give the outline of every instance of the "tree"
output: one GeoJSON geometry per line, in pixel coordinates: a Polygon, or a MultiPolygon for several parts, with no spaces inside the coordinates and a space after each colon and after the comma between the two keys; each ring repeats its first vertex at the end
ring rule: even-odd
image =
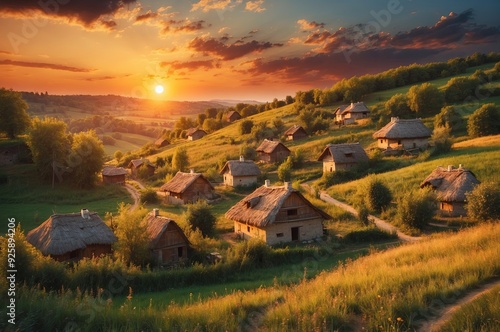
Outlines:
{"type": "Polygon", "coordinates": [[[451,132],[455,132],[461,128],[463,124],[463,119],[454,106],[446,106],[441,109],[440,113],[436,115],[434,122],[434,128],[441,127],[449,127],[451,130],[451,132]]]}
{"type": "Polygon", "coordinates": [[[134,210],[130,211],[130,205],[125,205],[124,203],[120,203],[118,211],[118,215],[112,217],[113,225],[116,225],[115,233],[118,239],[115,245],[115,253],[128,264],[143,266],[149,262],[151,258],[149,250],[149,238],[146,231],[147,225],[143,221],[148,211],[144,207],[140,207],[134,210]]]}
{"type": "Polygon", "coordinates": [[[209,108],[205,110],[206,117],[209,118],[216,118],[218,112],[217,108],[209,108]]]}
{"type": "Polygon", "coordinates": [[[206,120],[207,116],[207,115],[203,113],[199,113],[197,116],[197,120],[198,126],[202,127],[205,120],[206,120]]]}
{"type": "Polygon", "coordinates": [[[277,172],[279,180],[283,182],[287,182],[291,180],[292,170],[293,163],[291,157],[289,156],[278,168],[277,172]]]}
{"type": "Polygon", "coordinates": [[[494,135],[500,132],[500,112],[496,105],[492,103],[488,103],[483,105],[472,114],[469,118],[467,124],[467,129],[469,137],[479,137],[491,135],[494,135]]]}
{"type": "Polygon", "coordinates": [[[40,176],[46,179],[50,178],[53,174],[57,175],[60,181],[62,181],[62,176],[66,169],[65,165],[68,150],[70,145],[66,129],[66,125],[63,121],[53,118],[45,118],[42,120],[35,118],[33,122],[26,141],[31,151],[34,163],[40,176]]]}
{"type": "Polygon", "coordinates": [[[247,105],[242,109],[240,113],[243,118],[248,117],[252,115],[254,115],[258,113],[257,107],[254,105],[247,105]]]}
{"type": "Polygon", "coordinates": [[[496,221],[500,220],[500,188],[499,183],[489,182],[478,184],[471,192],[466,194],[467,200],[466,208],[468,217],[473,221],[478,222],[496,221]]]}
{"type": "Polygon", "coordinates": [[[444,127],[440,126],[434,127],[433,133],[431,139],[433,141],[435,148],[435,153],[445,153],[451,151],[453,142],[452,143],[451,136],[451,129],[448,125],[444,127]]]}
{"type": "Polygon", "coordinates": [[[94,130],[86,132],[81,132],[73,135],[73,140],[70,153],[67,159],[67,164],[72,170],[72,180],[77,186],[82,188],[87,187],[92,187],[95,183],[97,179],[97,173],[101,170],[104,163],[104,158],[105,154],[102,142],[98,138],[94,130]]]}
{"type": "Polygon", "coordinates": [[[398,199],[397,216],[397,220],[401,223],[413,227],[421,229],[431,222],[436,210],[436,199],[430,189],[422,189],[415,191],[407,191],[398,199]]]}
{"type": "Polygon", "coordinates": [[[241,135],[247,134],[251,133],[253,125],[254,125],[253,121],[248,119],[243,121],[240,124],[240,131],[241,135]]]}
{"type": "Polygon", "coordinates": [[[288,95],[285,97],[285,101],[287,105],[294,103],[294,98],[292,96],[288,95]]]}
{"type": "Polygon", "coordinates": [[[118,162],[120,162],[121,158],[123,157],[123,153],[119,150],[117,150],[116,152],[115,150],[114,157],[118,162]]]}
{"type": "Polygon", "coordinates": [[[365,179],[364,183],[360,186],[358,190],[358,194],[364,202],[362,205],[373,211],[380,213],[389,206],[393,198],[390,190],[381,180],[374,175],[371,175],[365,179]]]}
{"type": "Polygon", "coordinates": [[[166,162],[166,160],[162,157],[157,157],[156,161],[155,163],[157,168],[161,168],[161,167],[165,166],[166,162]]]}
{"type": "Polygon", "coordinates": [[[406,95],[400,93],[392,96],[384,105],[385,108],[389,116],[394,117],[408,118],[411,113],[411,110],[408,104],[408,99],[406,95]]]}
{"type": "Polygon", "coordinates": [[[276,118],[272,120],[273,128],[274,126],[276,132],[276,136],[279,136],[284,130],[285,129],[285,125],[281,118],[276,118]]]}
{"type": "Polygon", "coordinates": [[[438,89],[435,85],[428,83],[422,83],[424,84],[412,86],[409,90],[407,94],[408,102],[410,109],[418,114],[423,116],[436,114],[440,111],[444,104],[444,98],[442,93],[438,89]]]}
{"type": "Polygon", "coordinates": [[[194,230],[199,229],[204,236],[209,236],[213,235],[216,221],[215,217],[212,213],[210,205],[205,201],[200,200],[197,203],[188,205],[188,207],[184,217],[187,223],[193,231],[194,230]]]}
{"type": "Polygon", "coordinates": [[[21,94],[14,91],[1,88],[0,91],[0,132],[6,133],[8,137],[13,139],[18,135],[25,132],[29,127],[31,123],[31,119],[27,113],[28,105],[22,98],[21,94]]]}
{"type": "Polygon", "coordinates": [[[455,77],[450,79],[447,83],[444,88],[444,93],[445,99],[448,104],[458,103],[466,101],[468,97],[473,96],[476,89],[480,83],[478,78],[472,77],[468,77],[464,76],[462,77],[455,77]]]}
{"type": "Polygon", "coordinates": [[[175,171],[182,171],[186,170],[189,166],[189,160],[188,156],[187,151],[184,147],[180,147],[176,149],[172,158],[172,169],[175,171]]]}
{"type": "Polygon", "coordinates": [[[204,130],[209,133],[213,132],[223,127],[220,121],[215,119],[209,118],[205,119],[203,125],[203,130],[204,130]]]}

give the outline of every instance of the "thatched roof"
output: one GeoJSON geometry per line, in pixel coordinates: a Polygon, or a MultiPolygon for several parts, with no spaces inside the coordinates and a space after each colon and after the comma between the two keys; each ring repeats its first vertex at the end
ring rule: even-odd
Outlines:
{"type": "Polygon", "coordinates": [[[473,173],[469,170],[462,167],[457,168],[453,168],[453,165],[446,168],[439,166],[420,184],[421,188],[431,185],[436,191],[438,199],[443,202],[465,202],[466,198],[466,193],[472,191],[479,182],[473,173]]]}
{"type": "Polygon", "coordinates": [[[146,223],[146,231],[148,235],[150,242],[150,248],[156,247],[162,235],[168,227],[172,227],[177,228],[179,232],[184,239],[187,244],[189,244],[189,241],[182,230],[175,221],[166,217],[157,215],[156,216],[154,211],[147,214],[144,220],[146,223]]]}
{"type": "Polygon", "coordinates": [[[45,255],[62,255],[78,249],[84,249],[87,245],[96,244],[110,245],[118,240],[112,231],[103,221],[97,213],[90,212],[87,219],[83,218],[81,213],[61,214],[55,214],[51,216],[39,226],[28,233],[26,238],[30,243],[41,251],[45,255]]]}
{"type": "Polygon", "coordinates": [[[293,126],[286,131],[285,131],[284,135],[292,135],[300,131],[303,131],[307,136],[307,133],[303,127],[299,125],[293,125],[293,126]]]}
{"type": "Polygon", "coordinates": [[[337,115],[342,114],[342,113],[346,108],[350,106],[351,105],[341,105],[332,113],[335,115],[337,115]]]}
{"type": "Polygon", "coordinates": [[[144,164],[145,163],[148,165],[146,166],[153,167],[154,169],[154,165],[147,159],[137,159],[130,161],[130,162],[128,166],[130,168],[135,167],[133,168],[137,168],[144,164]]]}
{"type": "Polygon", "coordinates": [[[159,147],[167,145],[171,144],[170,143],[167,138],[161,137],[157,139],[154,143],[155,145],[159,147]]]}
{"type": "Polygon", "coordinates": [[[183,193],[199,178],[203,179],[213,190],[214,188],[210,182],[200,173],[185,173],[179,171],[171,180],[162,186],[161,185],[160,191],[170,192],[177,193],[183,193]]]}
{"type": "Polygon", "coordinates": [[[348,113],[369,113],[370,111],[364,103],[365,102],[358,102],[356,103],[352,103],[345,108],[342,112],[341,114],[344,115],[348,113]]]}
{"type": "Polygon", "coordinates": [[[381,129],[376,132],[372,135],[375,139],[376,138],[402,139],[407,138],[429,138],[431,135],[431,130],[424,125],[420,119],[399,119],[393,117],[390,122],[381,129]]]}
{"type": "Polygon", "coordinates": [[[358,143],[350,143],[348,144],[328,144],[323,151],[319,157],[317,161],[321,161],[325,158],[331,156],[333,162],[338,163],[350,163],[365,162],[370,161],[365,151],[362,146],[358,143]]]}
{"type": "Polygon", "coordinates": [[[119,176],[128,174],[128,171],[122,167],[109,166],[105,166],[102,171],[102,175],[105,176],[119,176]]]}
{"type": "Polygon", "coordinates": [[[274,223],[277,215],[283,204],[290,195],[294,194],[298,195],[301,200],[315,210],[319,215],[325,219],[332,219],[329,215],[312,205],[299,191],[292,188],[286,188],[286,186],[261,186],[236,204],[227,211],[225,215],[227,219],[262,228],[274,223]]]}
{"type": "Polygon", "coordinates": [[[262,173],[259,168],[254,161],[248,160],[231,160],[226,162],[224,166],[220,172],[221,175],[227,172],[234,176],[258,176],[262,173]]]}
{"type": "Polygon", "coordinates": [[[279,145],[282,145],[286,150],[290,151],[287,147],[280,142],[278,141],[273,141],[266,139],[259,145],[259,147],[255,150],[258,152],[262,152],[268,154],[272,153],[279,145]]]}
{"type": "Polygon", "coordinates": [[[236,116],[238,119],[241,118],[241,114],[239,112],[235,111],[231,111],[227,113],[226,118],[226,119],[230,120],[233,116],[236,116]]]}
{"type": "Polygon", "coordinates": [[[187,130],[186,134],[187,136],[191,136],[197,132],[199,131],[203,133],[204,135],[208,134],[203,130],[198,128],[191,128],[187,130]]]}

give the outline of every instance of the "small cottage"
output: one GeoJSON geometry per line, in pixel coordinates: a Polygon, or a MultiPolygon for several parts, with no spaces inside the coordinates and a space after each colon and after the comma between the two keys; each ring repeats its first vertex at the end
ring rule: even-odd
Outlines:
{"type": "Polygon", "coordinates": [[[227,121],[230,122],[230,123],[235,121],[241,119],[241,116],[239,112],[235,111],[231,111],[227,113],[226,118],[227,121]]]}
{"type": "Polygon", "coordinates": [[[429,186],[436,191],[437,197],[439,202],[439,209],[441,214],[445,216],[465,216],[466,214],[465,206],[466,202],[466,193],[472,191],[476,185],[480,183],[472,172],[460,165],[457,169],[450,165],[446,168],[440,166],[435,169],[428,177],[424,179],[420,186],[422,188],[429,186]]]}
{"type": "Polygon", "coordinates": [[[151,244],[149,246],[154,262],[161,266],[175,264],[187,260],[188,256],[188,252],[189,242],[182,229],[178,226],[176,222],[166,217],[159,215],[159,209],[153,209],[153,211],[146,216],[144,220],[147,226],[146,230],[151,244]]]}
{"type": "Polygon", "coordinates": [[[287,147],[280,142],[271,140],[265,139],[259,146],[256,150],[257,154],[257,159],[264,162],[269,163],[278,163],[282,162],[287,159],[291,152],[287,147]]]}
{"type": "Polygon", "coordinates": [[[396,117],[392,117],[390,122],[372,135],[377,141],[377,146],[381,149],[388,151],[393,150],[427,149],[429,146],[429,139],[431,136],[431,130],[424,125],[421,119],[400,119],[396,117]]]}
{"type": "Polygon", "coordinates": [[[350,143],[348,144],[328,144],[319,157],[318,160],[323,162],[323,173],[328,173],[343,170],[348,170],[361,164],[370,161],[365,151],[359,143],[350,143]]]}
{"type": "Polygon", "coordinates": [[[204,130],[196,128],[192,128],[188,129],[186,134],[188,140],[192,141],[200,139],[207,135],[207,134],[204,130]]]}
{"type": "Polygon", "coordinates": [[[224,183],[227,186],[235,187],[238,186],[248,186],[257,183],[257,178],[261,173],[259,167],[252,161],[248,160],[244,160],[244,156],[240,156],[240,160],[231,160],[226,162],[220,173],[223,177],[224,183]]]}
{"type": "Polygon", "coordinates": [[[302,126],[298,125],[294,125],[286,131],[285,131],[284,135],[285,135],[287,141],[290,141],[299,140],[308,136],[307,132],[305,130],[302,126]]]}
{"type": "Polygon", "coordinates": [[[358,102],[356,103],[352,103],[349,105],[343,105],[338,108],[334,113],[337,123],[348,124],[353,124],[356,120],[366,118],[369,116],[370,111],[366,105],[362,102],[358,102]]]}
{"type": "Polygon", "coordinates": [[[244,239],[257,238],[270,245],[295,241],[308,241],[321,238],[323,234],[323,221],[331,219],[331,217],[318,208],[312,205],[299,191],[292,188],[290,182],[282,186],[270,186],[269,180],[266,180],[266,184],[258,188],[252,193],[237,203],[226,212],[225,217],[234,222],[235,233],[244,239]]]}
{"type": "Polygon", "coordinates": [[[122,185],[125,184],[126,178],[127,173],[128,175],[128,171],[121,167],[107,166],[105,167],[104,167],[102,171],[102,175],[103,183],[108,184],[113,184],[117,183],[122,185]]]}
{"type": "Polygon", "coordinates": [[[147,167],[147,174],[149,175],[153,175],[155,171],[155,166],[147,159],[137,159],[130,161],[130,162],[127,167],[131,169],[131,173],[133,177],[137,177],[139,167],[147,167]]]}
{"type": "Polygon", "coordinates": [[[200,199],[207,200],[211,200],[216,198],[212,184],[200,173],[195,173],[192,171],[189,173],[180,172],[179,170],[171,180],[160,188],[160,191],[164,192],[167,203],[172,204],[181,204],[194,203],[200,199]]]}
{"type": "Polygon", "coordinates": [[[90,212],[86,209],[82,209],[80,213],[60,214],[55,214],[51,216],[39,226],[26,234],[26,240],[43,253],[43,255],[49,256],[58,261],[77,261],[83,258],[89,258],[98,257],[102,255],[110,254],[112,251],[111,245],[118,240],[113,232],[95,212],[90,212]]]}
{"type": "Polygon", "coordinates": [[[169,145],[170,143],[167,138],[163,137],[159,137],[154,143],[157,148],[159,148],[164,147],[169,145]]]}

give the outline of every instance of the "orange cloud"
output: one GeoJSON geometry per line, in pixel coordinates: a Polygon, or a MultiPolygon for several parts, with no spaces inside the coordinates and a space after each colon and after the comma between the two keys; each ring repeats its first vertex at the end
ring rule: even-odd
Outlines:
{"type": "Polygon", "coordinates": [[[266,10],[267,9],[262,7],[264,0],[257,0],[255,1],[249,1],[246,3],[245,10],[253,12],[262,12],[266,10]]]}
{"type": "Polygon", "coordinates": [[[81,68],[62,65],[58,64],[45,63],[35,62],[19,61],[4,59],[6,60],[0,60],[0,65],[7,65],[23,67],[39,68],[44,69],[60,70],[74,72],[89,72],[94,71],[91,69],[81,68]]]}

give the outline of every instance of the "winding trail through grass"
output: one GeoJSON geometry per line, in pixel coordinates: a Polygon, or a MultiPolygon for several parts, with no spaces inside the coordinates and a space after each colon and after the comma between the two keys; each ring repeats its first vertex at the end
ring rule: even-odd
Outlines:
{"type": "Polygon", "coordinates": [[[463,306],[475,300],[489,292],[497,286],[500,285],[500,280],[495,280],[481,286],[479,289],[476,289],[468,293],[462,298],[456,302],[443,307],[440,311],[437,317],[431,320],[425,322],[417,331],[420,332],[431,332],[438,331],[453,317],[454,313],[458,310],[463,306]]]}
{"type": "Polygon", "coordinates": [[[137,186],[142,189],[146,188],[139,182],[134,180],[129,180],[125,185],[126,190],[129,192],[131,196],[135,203],[131,206],[130,211],[132,211],[136,209],[139,205],[140,201],[140,194],[137,188],[135,187],[137,186]]]}

